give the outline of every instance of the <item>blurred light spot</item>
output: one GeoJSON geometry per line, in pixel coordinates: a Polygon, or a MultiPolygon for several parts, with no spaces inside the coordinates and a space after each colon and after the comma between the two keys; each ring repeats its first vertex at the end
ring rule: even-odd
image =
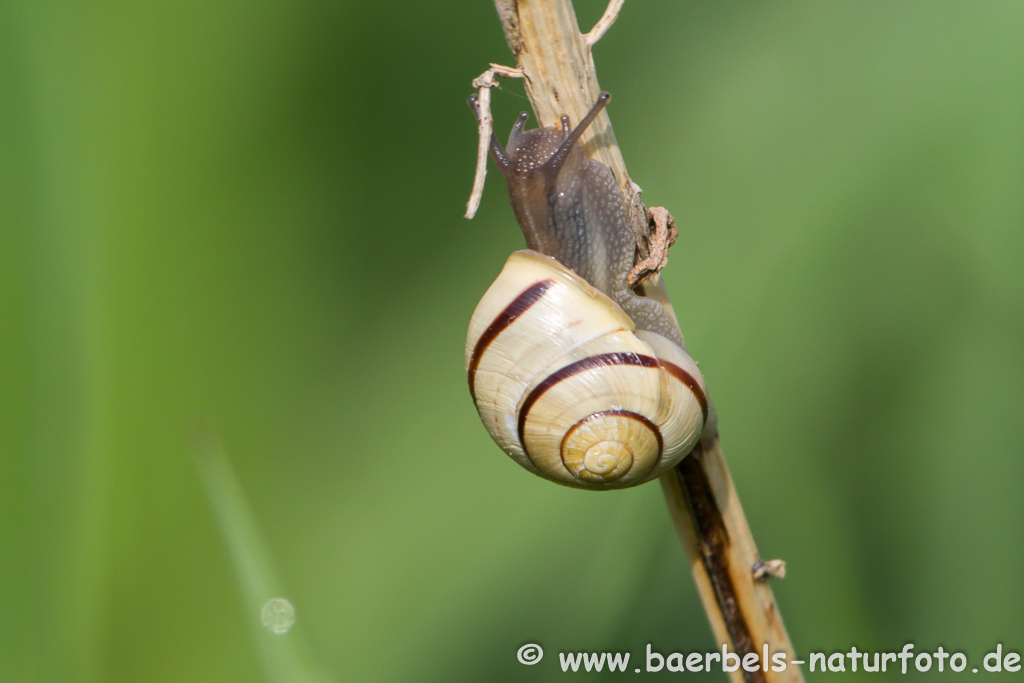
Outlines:
{"type": "Polygon", "coordinates": [[[287,599],[281,598],[274,598],[267,601],[264,605],[261,611],[261,620],[263,625],[275,634],[283,634],[287,632],[295,622],[295,611],[293,606],[287,599]]]}

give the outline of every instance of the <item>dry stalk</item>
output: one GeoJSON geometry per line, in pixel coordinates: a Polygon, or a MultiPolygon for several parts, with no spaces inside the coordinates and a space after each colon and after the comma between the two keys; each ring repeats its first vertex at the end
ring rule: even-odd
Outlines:
{"type": "MultiPolygon", "coordinates": [[[[768,665],[752,672],[741,669],[730,674],[732,681],[794,683],[804,681],[798,665],[789,664],[783,672],[771,671],[771,656],[785,652],[787,664],[796,658],[766,578],[785,573],[781,561],[761,562],[716,435],[702,444],[661,480],[671,515],[688,554],[692,572],[716,639],[738,655],[768,653],[768,665]]],[[[578,122],[590,108],[600,92],[590,49],[616,19],[624,0],[612,0],[598,24],[585,36],[579,30],[571,0],[494,0],[508,44],[518,62],[518,68],[493,66],[473,83],[479,89],[480,145],[476,181],[467,216],[473,215],[479,202],[491,128],[489,89],[496,84],[495,77],[522,77],[540,126],[557,126],[562,113],[578,122]]],[[[648,231],[648,212],[639,199],[639,189],[628,177],[606,111],[588,129],[583,139],[589,155],[610,167],[629,202],[638,241],[648,231]]],[[[643,293],[671,307],[659,273],[642,281],[643,293]]]]}

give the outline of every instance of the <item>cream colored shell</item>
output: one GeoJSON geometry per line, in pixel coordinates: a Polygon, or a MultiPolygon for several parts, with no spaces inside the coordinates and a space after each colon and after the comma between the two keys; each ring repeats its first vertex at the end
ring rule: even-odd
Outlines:
{"type": "Polygon", "coordinates": [[[517,462],[540,476],[565,485],[591,489],[623,488],[652,480],[683,458],[697,442],[707,417],[706,384],[696,364],[683,349],[657,333],[635,330],[631,321],[612,300],[552,258],[527,250],[514,252],[474,312],[467,337],[466,364],[472,394],[483,423],[498,445],[517,462]]]}

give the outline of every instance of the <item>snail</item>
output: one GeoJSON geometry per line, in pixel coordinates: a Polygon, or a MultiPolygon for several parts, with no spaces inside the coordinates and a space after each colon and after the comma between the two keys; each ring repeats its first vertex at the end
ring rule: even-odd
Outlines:
{"type": "MultiPolygon", "coordinates": [[[[526,238],[527,249],[513,253],[474,311],[467,335],[466,368],[470,391],[484,425],[499,447],[525,468],[556,483],[584,489],[618,489],[653,480],[688,454],[706,429],[713,429],[704,377],[686,349],[671,313],[659,302],[637,294],[626,284],[636,247],[624,197],[608,167],[586,156],[578,140],[611,98],[603,91],[592,109],[573,130],[566,115],[561,117],[561,126],[523,130],[528,115],[523,111],[512,129],[507,149],[491,134],[490,155],[505,178],[514,213],[526,238]]],[[[469,102],[478,118],[480,112],[474,95],[469,102]]]]}

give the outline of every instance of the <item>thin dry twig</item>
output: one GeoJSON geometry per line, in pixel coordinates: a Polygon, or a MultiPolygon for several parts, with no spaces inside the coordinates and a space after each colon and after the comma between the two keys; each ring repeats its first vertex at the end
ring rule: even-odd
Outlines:
{"type": "Polygon", "coordinates": [[[490,68],[473,81],[473,86],[479,90],[474,99],[470,98],[470,102],[478,121],[478,132],[479,136],[477,158],[473,187],[464,217],[471,219],[475,216],[480,204],[485,183],[489,146],[493,128],[493,120],[490,109],[490,89],[499,85],[497,78],[520,78],[524,75],[521,68],[491,64],[490,68]]]}
{"type": "Polygon", "coordinates": [[[599,41],[616,20],[625,0],[611,0],[600,20],[594,26],[589,33],[583,35],[584,41],[589,48],[599,41]]]}
{"type": "Polygon", "coordinates": [[[753,575],[755,579],[762,580],[766,580],[770,578],[777,578],[781,579],[785,578],[786,570],[786,565],[784,561],[775,558],[774,560],[760,561],[753,566],[753,575]]]}

